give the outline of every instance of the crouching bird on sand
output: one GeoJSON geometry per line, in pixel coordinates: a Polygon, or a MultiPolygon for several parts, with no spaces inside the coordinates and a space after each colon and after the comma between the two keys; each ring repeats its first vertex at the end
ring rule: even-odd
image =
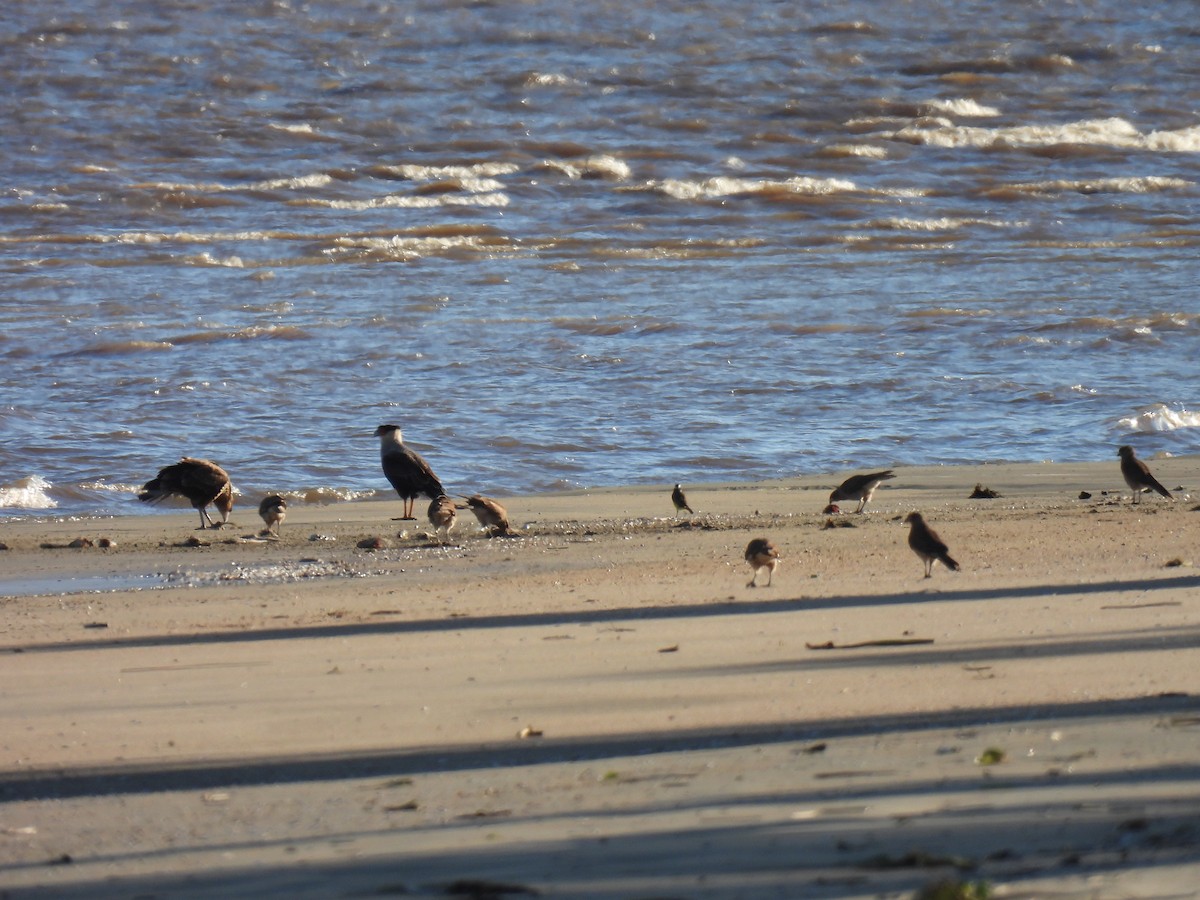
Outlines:
{"type": "Polygon", "coordinates": [[[432,500],[445,494],[442,484],[426,461],[417,452],[404,445],[400,427],[393,424],[386,424],[378,427],[374,433],[380,440],[381,462],[384,474],[404,502],[403,520],[414,520],[412,510],[416,497],[423,494],[432,500]]]}
{"type": "Polygon", "coordinates": [[[920,512],[913,511],[904,520],[911,527],[908,539],[909,546],[924,563],[925,569],[925,578],[930,578],[933,564],[939,561],[953,571],[959,570],[960,566],[949,554],[947,546],[933,529],[928,526],[920,512]]]}
{"type": "Polygon", "coordinates": [[[233,505],[232,487],[228,474],[217,464],[209,460],[184,457],[180,462],[161,469],[156,477],[144,485],[138,496],[142,502],[157,503],[171,496],[180,496],[186,499],[199,511],[201,522],[198,531],[208,527],[219,528],[228,521],[233,505]],[[221,524],[214,523],[205,509],[210,505],[215,506],[222,514],[221,524]]]}

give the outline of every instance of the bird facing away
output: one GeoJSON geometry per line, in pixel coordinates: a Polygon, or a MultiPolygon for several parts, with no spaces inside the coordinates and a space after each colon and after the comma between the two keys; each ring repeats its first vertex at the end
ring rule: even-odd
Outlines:
{"type": "Polygon", "coordinates": [[[264,533],[279,536],[279,530],[286,516],[287,503],[280,495],[272,494],[264,498],[260,503],[258,511],[266,526],[264,533]]]}
{"type": "Polygon", "coordinates": [[[829,495],[829,505],[839,501],[855,500],[859,503],[856,513],[862,513],[881,482],[895,477],[893,470],[888,470],[867,474],[860,474],[849,477],[829,495]]]}
{"type": "Polygon", "coordinates": [[[505,508],[494,499],[476,494],[466,498],[466,503],[478,520],[481,526],[493,537],[509,533],[510,527],[505,508]]]}
{"type": "Polygon", "coordinates": [[[904,520],[910,527],[908,542],[910,547],[925,564],[925,578],[930,578],[933,564],[939,561],[953,571],[958,571],[961,566],[948,554],[948,548],[933,529],[928,526],[921,513],[913,511],[904,520]]]}
{"type": "Polygon", "coordinates": [[[426,461],[416,452],[404,445],[400,427],[392,423],[378,426],[374,434],[380,439],[382,468],[385,475],[404,502],[403,520],[413,520],[412,508],[416,497],[423,494],[432,500],[445,494],[443,486],[426,461]]]}
{"type": "Polygon", "coordinates": [[[747,587],[756,587],[759,571],[764,568],[768,570],[768,580],[766,586],[770,587],[774,571],[781,560],[777,550],[771,541],[766,538],[757,538],[750,541],[746,548],[744,556],[752,568],[753,576],[747,587]]]}
{"type": "Polygon", "coordinates": [[[1121,472],[1127,484],[1133,491],[1133,503],[1139,503],[1141,494],[1144,490],[1151,489],[1168,499],[1173,499],[1172,494],[1153,476],[1145,462],[1137,458],[1132,446],[1124,445],[1118,448],[1121,472]]]}
{"type": "Polygon", "coordinates": [[[156,503],[176,494],[185,498],[199,511],[201,522],[198,531],[208,527],[219,528],[228,521],[233,505],[232,487],[228,474],[217,464],[209,460],[184,457],[180,462],[162,468],[156,477],[144,485],[138,496],[142,502],[156,503]],[[208,505],[214,505],[222,514],[221,524],[215,524],[206,511],[208,505]]]}
{"type": "Polygon", "coordinates": [[[671,498],[677,515],[685,510],[690,514],[694,515],[694,511],[687,502],[686,497],[679,483],[675,483],[671,496],[671,498]]]}
{"type": "Polygon", "coordinates": [[[443,544],[449,540],[449,533],[456,523],[456,507],[452,499],[446,495],[442,494],[433,499],[428,508],[428,517],[435,530],[439,532],[443,544]]]}

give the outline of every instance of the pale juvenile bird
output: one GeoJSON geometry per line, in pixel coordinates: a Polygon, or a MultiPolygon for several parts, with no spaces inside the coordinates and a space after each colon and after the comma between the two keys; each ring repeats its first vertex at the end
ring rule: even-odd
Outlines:
{"type": "Polygon", "coordinates": [[[1145,490],[1153,490],[1168,499],[1173,499],[1172,495],[1153,475],[1146,464],[1136,457],[1134,450],[1131,446],[1124,445],[1118,448],[1121,472],[1127,484],[1133,491],[1133,503],[1139,503],[1141,494],[1145,490]]]}
{"type": "Polygon", "coordinates": [[[271,534],[278,536],[282,524],[286,516],[287,503],[285,499],[278,495],[272,494],[264,498],[260,503],[258,511],[266,526],[264,534],[271,534]]]}
{"type": "Polygon", "coordinates": [[[750,541],[745,551],[745,558],[752,568],[753,576],[747,587],[756,587],[759,571],[764,568],[768,570],[768,581],[766,586],[770,587],[774,571],[781,560],[777,550],[771,541],[766,538],[757,538],[750,541]]]}
{"type": "Polygon", "coordinates": [[[510,527],[505,508],[494,499],[476,494],[465,499],[468,506],[472,511],[483,528],[493,537],[509,533],[510,527]]]}
{"type": "Polygon", "coordinates": [[[853,500],[859,503],[856,513],[862,513],[881,482],[895,477],[893,470],[887,470],[868,474],[860,474],[849,477],[829,495],[829,504],[832,505],[838,501],[844,501],[853,500]]]}
{"type": "Polygon", "coordinates": [[[456,508],[452,499],[443,494],[433,498],[428,508],[428,517],[431,523],[440,534],[443,543],[448,542],[450,530],[454,527],[456,520],[456,508]]]}
{"type": "Polygon", "coordinates": [[[677,515],[681,512],[685,510],[690,514],[694,515],[694,511],[687,502],[686,497],[679,483],[676,483],[671,494],[671,498],[677,515]]]}
{"type": "Polygon", "coordinates": [[[443,486],[426,461],[416,452],[404,445],[400,427],[392,424],[378,426],[374,434],[380,439],[382,468],[385,475],[404,502],[403,520],[414,520],[412,510],[416,497],[423,494],[432,500],[445,494],[443,486]]]}
{"type": "Polygon", "coordinates": [[[138,496],[142,502],[156,503],[174,495],[185,497],[199,512],[201,521],[198,531],[208,527],[219,528],[228,521],[233,505],[232,487],[228,474],[217,464],[208,460],[184,457],[180,462],[161,469],[156,477],[144,485],[138,496]],[[208,505],[214,505],[222,514],[221,524],[215,524],[206,511],[208,505]]]}
{"type": "Polygon", "coordinates": [[[908,541],[910,547],[925,564],[925,578],[930,578],[933,564],[939,561],[953,571],[959,570],[960,566],[948,553],[948,548],[933,529],[928,526],[921,513],[914,511],[909,514],[904,521],[910,526],[908,541]]]}

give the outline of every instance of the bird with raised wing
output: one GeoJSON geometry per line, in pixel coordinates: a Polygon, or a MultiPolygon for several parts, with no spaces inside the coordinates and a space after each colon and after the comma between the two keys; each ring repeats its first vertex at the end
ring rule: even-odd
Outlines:
{"type": "Polygon", "coordinates": [[[768,538],[755,538],[750,541],[745,550],[744,557],[752,568],[753,576],[747,587],[756,587],[758,574],[763,569],[768,570],[768,579],[766,586],[771,586],[773,575],[781,559],[775,545],[768,538]]]}
{"type": "Polygon", "coordinates": [[[925,578],[930,578],[933,564],[940,561],[952,571],[958,571],[961,566],[949,555],[948,547],[925,521],[921,513],[914,511],[909,514],[904,521],[910,526],[908,541],[910,547],[923,562],[925,567],[925,578]]]}
{"type": "Polygon", "coordinates": [[[881,482],[895,477],[893,470],[888,470],[872,473],[854,475],[848,478],[830,494],[829,504],[833,505],[838,501],[857,501],[859,505],[856,512],[862,513],[881,482]]]}
{"type": "Polygon", "coordinates": [[[374,434],[380,439],[381,461],[383,472],[404,503],[403,520],[414,520],[412,510],[416,497],[423,494],[433,500],[445,494],[442,484],[424,458],[404,444],[400,427],[392,423],[378,426],[374,434]]]}
{"type": "Polygon", "coordinates": [[[1154,477],[1146,463],[1137,457],[1133,448],[1128,445],[1123,445],[1118,448],[1121,473],[1126,483],[1133,490],[1133,503],[1139,503],[1141,494],[1147,490],[1153,490],[1168,499],[1173,499],[1173,495],[1154,477]]]}
{"type": "Polygon", "coordinates": [[[468,506],[474,514],[482,527],[493,537],[508,534],[510,527],[506,511],[500,503],[493,499],[478,494],[465,498],[468,506]]]}
{"type": "Polygon", "coordinates": [[[180,496],[189,501],[193,507],[199,511],[201,521],[198,531],[209,527],[218,528],[228,521],[233,505],[232,486],[227,472],[211,460],[184,457],[177,463],[162,468],[155,478],[145,484],[137,497],[143,502],[157,503],[171,496],[180,496]],[[222,514],[221,523],[214,523],[205,508],[210,505],[215,506],[222,514]]]}

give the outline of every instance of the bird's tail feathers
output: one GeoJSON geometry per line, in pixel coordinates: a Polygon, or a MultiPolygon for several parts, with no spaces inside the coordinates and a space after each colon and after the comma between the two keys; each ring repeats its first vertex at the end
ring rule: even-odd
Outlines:
{"type": "Polygon", "coordinates": [[[169,496],[170,492],[163,489],[160,480],[155,478],[143,486],[142,490],[138,495],[138,499],[143,502],[155,503],[161,501],[169,496]]]}
{"type": "Polygon", "coordinates": [[[940,561],[948,568],[953,571],[957,571],[960,569],[960,565],[951,557],[946,553],[944,553],[939,556],[940,561]]]}

